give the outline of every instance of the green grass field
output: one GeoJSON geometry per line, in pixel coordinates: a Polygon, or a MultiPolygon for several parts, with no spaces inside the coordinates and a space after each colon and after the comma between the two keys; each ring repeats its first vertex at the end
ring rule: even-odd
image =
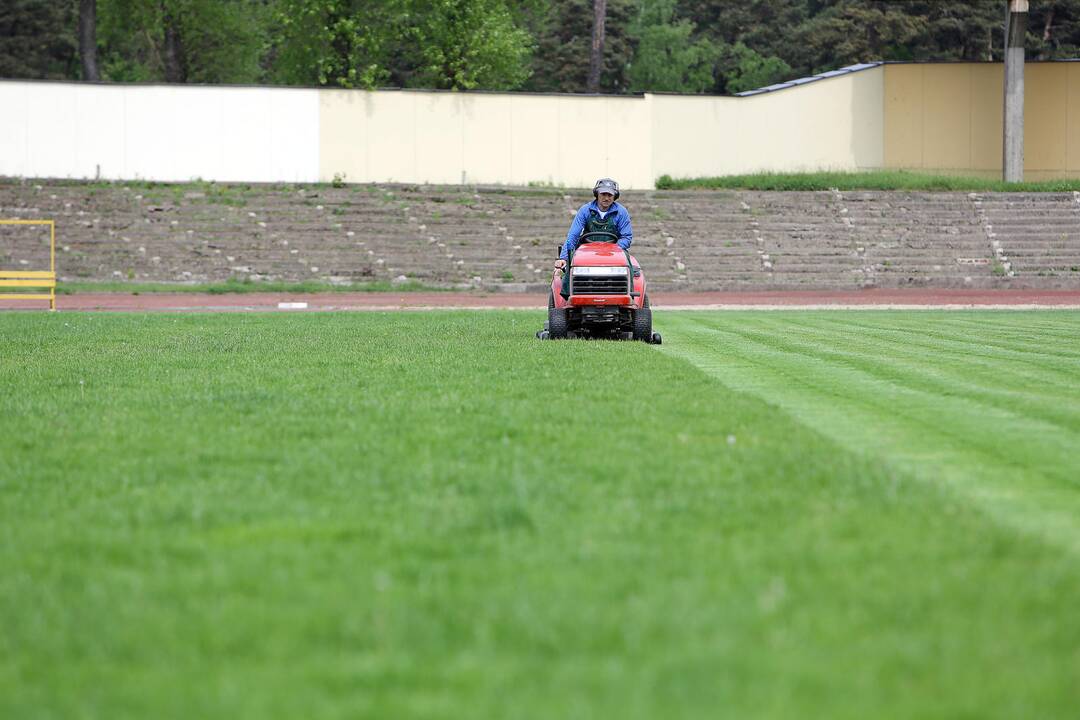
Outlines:
{"type": "Polygon", "coordinates": [[[657,312],[665,345],[534,340],[542,316],[529,312],[186,315],[0,313],[0,718],[703,718],[1067,718],[1080,706],[1080,346],[1080,314],[1073,312],[657,312]]]}

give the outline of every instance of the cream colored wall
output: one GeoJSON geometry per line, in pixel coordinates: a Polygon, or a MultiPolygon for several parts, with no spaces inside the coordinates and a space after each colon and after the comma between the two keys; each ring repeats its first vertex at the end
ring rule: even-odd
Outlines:
{"type": "Polygon", "coordinates": [[[1060,176],[1070,170],[1080,171],[1080,167],[1067,168],[1069,132],[1067,111],[1068,101],[1068,64],[1049,64],[1029,65],[1025,67],[1024,152],[1025,175],[1060,176]]]}
{"type": "Polygon", "coordinates": [[[653,168],[658,176],[695,177],[770,171],[879,168],[883,163],[881,142],[883,119],[881,68],[867,70],[777,91],[746,97],[699,97],[668,95],[652,95],[653,119],[653,168]]]}
{"type": "Polygon", "coordinates": [[[1071,169],[1080,168],[1080,63],[1068,63],[1067,68],[1067,81],[1068,87],[1066,105],[1066,111],[1068,119],[1066,135],[1067,146],[1066,151],[1066,166],[1071,169]]]}
{"type": "Polygon", "coordinates": [[[652,107],[652,166],[655,176],[695,177],[770,171],[878,168],[882,166],[883,98],[883,75],[880,67],[769,93],[745,97],[706,97],[675,95],[646,95],[652,107]]]}
{"type": "MultiPolygon", "coordinates": [[[[913,64],[885,66],[884,131],[884,163],[886,167],[985,175],[991,177],[1000,176],[1002,165],[1003,103],[1003,67],[999,64],[913,64]]],[[[1080,68],[1074,63],[1028,63],[1025,68],[1025,180],[1080,176],[1080,68]]]]}
{"type": "Polygon", "coordinates": [[[713,176],[725,173],[721,168],[738,168],[739,141],[738,134],[739,121],[737,107],[741,99],[728,97],[699,97],[672,95],[650,95],[652,122],[651,163],[657,177],[667,174],[675,178],[713,176]]]}
{"type": "Polygon", "coordinates": [[[970,123],[971,132],[970,143],[970,170],[976,174],[983,174],[1000,178],[1002,173],[1003,137],[1003,107],[1004,103],[1003,70],[1002,65],[988,64],[974,64],[970,66],[970,100],[971,104],[970,123]]]}
{"type": "Polygon", "coordinates": [[[599,176],[613,176],[627,188],[650,188],[658,176],[690,177],[770,170],[875,168],[882,166],[882,71],[877,68],[784,90],[745,98],[648,95],[642,98],[392,91],[327,90],[320,91],[320,178],[327,182],[338,175],[352,182],[387,181],[443,183],[501,183],[522,185],[534,182],[587,187],[599,176]]]}
{"type": "Polygon", "coordinates": [[[851,170],[881,167],[883,162],[881,140],[883,129],[883,72],[879,67],[782,90],[740,99],[738,106],[738,172],[836,169],[851,170]]]}
{"type": "Polygon", "coordinates": [[[320,178],[326,182],[340,175],[350,182],[493,183],[524,185],[533,182],[572,186],[591,185],[598,176],[615,176],[627,188],[651,187],[654,179],[649,152],[651,119],[646,98],[543,96],[519,94],[468,94],[447,92],[324,90],[320,92],[320,178]]]}

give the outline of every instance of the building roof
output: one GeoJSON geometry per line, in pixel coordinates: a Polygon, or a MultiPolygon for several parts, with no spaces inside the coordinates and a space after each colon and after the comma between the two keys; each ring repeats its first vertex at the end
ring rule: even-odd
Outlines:
{"type": "Polygon", "coordinates": [[[734,94],[739,97],[744,97],[776,91],[834,77],[836,77],[877,67],[885,63],[879,62],[864,63],[847,66],[839,69],[780,83],[734,94]]]}

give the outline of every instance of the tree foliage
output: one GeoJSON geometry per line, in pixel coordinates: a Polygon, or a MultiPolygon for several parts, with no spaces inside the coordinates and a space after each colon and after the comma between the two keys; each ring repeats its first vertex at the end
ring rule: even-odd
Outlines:
{"type": "Polygon", "coordinates": [[[242,0],[98,0],[98,42],[102,79],[116,81],[169,81],[199,83],[254,83],[264,79],[260,61],[265,45],[262,29],[266,22],[264,7],[259,3],[242,0]]]}
{"type": "Polygon", "coordinates": [[[907,13],[896,7],[897,3],[868,3],[862,0],[841,0],[801,26],[795,35],[795,41],[791,55],[799,65],[815,73],[854,63],[884,60],[911,59],[911,43],[927,32],[928,21],[926,16],[907,13]]]}
{"type": "MultiPolygon", "coordinates": [[[[540,92],[583,92],[586,88],[592,36],[592,0],[546,0],[542,3],[532,3],[522,14],[535,39],[536,47],[531,68],[531,76],[522,89],[540,92]]],[[[608,0],[604,56],[600,76],[600,92],[616,93],[630,91],[627,69],[633,56],[634,44],[629,32],[635,7],[634,0],[608,0]]]]}
{"type": "Polygon", "coordinates": [[[770,85],[792,77],[792,69],[785,61],[777,57],[765,57],[741,42],[737,42],[723,51],[725,92],[737,93],[770,85]]]}
{"type": "MultiPolygon", "coordinates": [[[[97,0],[96,61],[105,81],[161,81],[213,83],[283,83],[309,86],[483,89],[579,92],[586,90],[595,0],[97,0]]],[[[608,93],[649,91],[732,93],[854,63],[878,60],[969,61],[1001,60],[1006,0],[739,0],[606,0],[605,35],[599,90],[608,93]]],[[[0,3],[0,77],[78,79],[82,74],[79,56],[79,0],[5,0],[0,3]]],[[[1080,0],[1031,0],[1027,44],[1029,59],[1055,59],[1080,56],[1080,0]]]]}
{"type": "Polygon", "coordinates": [[[721,51],[719,44],[707,37],[695,37],[696,25],[688,19],[675,20],[675,0],[640,0],[636,16],[630,30],[631,36],[636,42],[636,50],[630,64],[628,72],[631,89],[635,91],[662,91],[696,93],[706,92],[712,88],[721,51]]]}
{"type": "Polygon", "coordinates": [[[388,84],[401,86],[449,89],[508,89],[517,87],[528,77],[528,59],[531,48],[529,33],[516,26],[503,0],[281,0],[276,13],[279,31],[276,38],[278,78],[287,83],[370,88],[388,84]]]}
{"type": "Polygon", "coordinates": [[[1029,30],[1027,41],[1029,56],[1044,60],[1048,59],[1080,56],[1080,0],[1043,0],[1034,4],[1029,20],[1029,30]]]}
{"type": "Polygon", "coordinates": [[[0,77],[10,78],[51,79],[77,78],[79,71],[76,6],[72,3],[54,2],[50,0],[3,0],[0,4],[0,77]]]}
{"type": "Polygon", "coordinates": [[[420,60],[412,78],[414,86],[465,89],[511,89],[520,86],[529,75],[528,64],[532,46],[531,39],[525,31],[516,26],[503,0],[425,0],[413,3],[413,17],[417,19],[410,37],[420,60]]]}
{"type": "Polygon", "coordinates": [[[281,0],[274,14],[277,25],[274,45],[276,52],[275,70],[277,79],[288,84],[305,85],[334,85],[344,87],[375,87],[389,82],[395,58],[402,50],[400,39],[409,20],[404,0],[383,0],[376,2],[349,0],[281,0]]]}

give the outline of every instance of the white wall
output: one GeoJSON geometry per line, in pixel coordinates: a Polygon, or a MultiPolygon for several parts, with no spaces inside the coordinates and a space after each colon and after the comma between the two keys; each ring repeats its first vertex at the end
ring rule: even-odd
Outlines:
{"type": "Polygon", "coordinates": [[[630,97],[403,91],[175,86],[138,86],[0,81],[0,176],[127,179],[316,182],[342,176],[349,182],[479,183],[524,185],[535,182],[575,187],[590,186],[598,176],[612,176],[627,188],[651,188],[657,176],[690,177],[774,170],[881,168],[883,161],[884,69],[876,68],[744,98],[665,95],[630,97]]]}
{"type": "Polygon", "coordinates": [[[591,185],[599,175],[614,175],[628,188],[652,187],[654,177],[651,166],[651,125],[647,98],[635,97],[585,96],[549,96],[522,94],[336,90],[322,90],[320,97],[320,178],[326,182],[339,175],[351,182],[397,181],[453,184],[465,182],[525,185],[533,181],[571,186],[591,185]]]}
{"type": "Polygon", "coordinates": [[[282,181],[315,182],[318,178],[318,91],[301,89],[176,86],[132,86],[2,81],[0,85],[0,175],[6,176],[184,181],[194,179],[261,182],[282,181]]]}

